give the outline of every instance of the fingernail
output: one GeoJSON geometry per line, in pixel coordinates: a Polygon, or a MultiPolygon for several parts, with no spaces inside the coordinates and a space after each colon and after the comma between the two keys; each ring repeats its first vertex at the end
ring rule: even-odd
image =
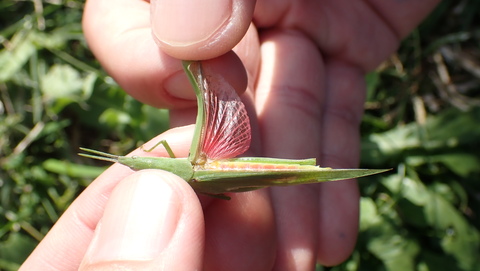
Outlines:
{"type": "Polygon", "coordinates": [[[117,185],[108,202],[101,221],[96,228],[94,237],[85,257],[89,263],[94,263],[123,260],[151,260],[158,256],[168,244],[175,230],[179,217],[178,197],[170,185],[161,180],[165,175],[146,171],[131,175],[117,185]]]}
{"type": "Polygon", "coordinates": [[[174,46],[185,46],[197,43],[205,40],[212,36],[216,31],[227,23],[232,13],[232,5],[230,0],[190,1],[192,0],[151,0],[151,19],[153,35],[159,42],[168,44],[174,46]]]}

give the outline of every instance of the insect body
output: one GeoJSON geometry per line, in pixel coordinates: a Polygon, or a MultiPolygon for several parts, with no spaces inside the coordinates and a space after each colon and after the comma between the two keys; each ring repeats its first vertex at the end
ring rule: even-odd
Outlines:
{"type": "Polygon", "coordinates": [[[196,93],[198,106],[198,110],[194,135],[188,158],[176,158],[166,142],[160,142],[166,149],[170,157],[135,157],[118,156],[84,148],[82,150],[90,154],[79,154],[91,158],[124,164],[135,170],[148,169],[162,169],[173,173],[179,176],[189,183],[197,192],[227,198],[223,193],[232,192],[243,192],[273,186],[285,186],[355,178],[379,173],[387,170],[369,169],[336,169],[317,167],[315,159],[286,159],[255,157],[234,158],[243,153],[249,148],[251,137],[250,125],[246,110],[243,104],[233,88],[221,77],[213,74],[204,74],[201,63],[184,61],[184,69],[196,93]]]}

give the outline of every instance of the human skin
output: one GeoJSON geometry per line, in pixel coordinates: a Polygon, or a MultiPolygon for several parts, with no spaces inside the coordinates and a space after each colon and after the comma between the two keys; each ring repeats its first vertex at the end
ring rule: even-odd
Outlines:
{"type": "MultiPolygon", "coordinates": [[[[194,94],[183,72],[179,59],[200,60],[220,74],[240,93],[248,89],[242,97],[249,111],[252,127],[252,145],[248,155],[290,158],[316,158],[319,165],[337,168],[356,168],[359,161],[359,126],[362,114],[365,91],[364,75],[378,65],[397,49],[400,41],[440,2],[435,0],[414,1],[376,0],[365,1],[328,0],[320,1],[276,0],[255,1],[225,0],[197,3],[189,0],[155,1],[151,12],[151,3],[138,0],[92,0],[87,2],[83,25],[89,46],[108,73],[134,98],[153,106],[171,109],[171,125],[175,127],[193,123],[196,112],[194,94]]],[[[232,195],[232,201],[198,197],[184,181],[172,174],[157,170],[134,172],[120,165],[113,165],[80,195],[23,265],[23,270],[75,270],[81,265],[82,270],[132,269],[173,270],[313,270],[316,262],[326,265],[335,265],[345,260],[354,248],[358,228],[359,194],[356,182],[352,180],[284,188],[274,188],[232,195]]],[[[177,156],[187,156],[194,127],[188,126],[168,131],[148,143],[146,148],[161,139],[167,139],[177,156]]],[[[166,156],[165,151],[158,147],[151,154],[136,150],[133,154],[166,156]]]]}

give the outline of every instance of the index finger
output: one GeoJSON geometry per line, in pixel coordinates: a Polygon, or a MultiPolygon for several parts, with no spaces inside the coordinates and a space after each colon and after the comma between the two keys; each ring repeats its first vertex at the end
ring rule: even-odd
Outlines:
{"type": "MultiPolygon", "coordinates": [[[[229,54],[223,55],[235,46],[238,41],[242,38],[251,22],[251,17],[243,15],[249,7],[253,9],[252,5],[241,5],[232,3],[232,7],[241,6],[231,10],[229,24],[239,25],[237,31],[228,31],[228,27],[217,27],[215,34],[200,42],[187,46],[172,42],[170,35],[163,35],[170,42],[159,42],[162,48],[158,47],[153,37],[150,16],[150,4],[144,1],[134,0],[105,0],[101,1],[87,1],[84,14],[83,23],[84,32],[90,48],[96,57],[108,73],[132,96],[142,102],[156,107],[169,108],[195,107],[195,96],[182,69],[179,59],[202,59],[222,56],[223,66],[231,69],[219,69],[222,74],[232,85],[236,89],[243,89],[246,82],[239,86],[235,83],[243,80],[234,80],[245,73],[237,73],[238,68],[243,68],[240,62],[229,54]]],[[[156,39],[161,41],[163,32],[158,32],[159,26],[181,32],[195,24],[203,24],[198,17],[196,21],[186,18],[187,25],[179,25],[171,16],[161,21],[153,20],[156,39]],[[173,21],[168,23],[168,18],[173,21]]],[[[204,20],[216,14],[203,14],[204,20]]],[[[180,16],[182,6],[189,7],[186,4],[178,7],[180,16]]]]}

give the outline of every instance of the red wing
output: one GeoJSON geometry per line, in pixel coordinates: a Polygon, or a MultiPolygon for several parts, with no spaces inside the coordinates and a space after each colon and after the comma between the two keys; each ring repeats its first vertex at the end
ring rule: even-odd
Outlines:
{"type": "Polygon", "coordinates": [[[205,126],[200,144],[201,146],[201,152],[205,154],[207,158],[214,160],[232,158],[243,153],[249,148],[251,139],[251,130],[248,116],[244,105],[231,85],[227,83],[223,77],[217,75],[205,73],[204,84],[205,91],[204,96],[205,100],[204,111],[206,117],[205,126]]]}

